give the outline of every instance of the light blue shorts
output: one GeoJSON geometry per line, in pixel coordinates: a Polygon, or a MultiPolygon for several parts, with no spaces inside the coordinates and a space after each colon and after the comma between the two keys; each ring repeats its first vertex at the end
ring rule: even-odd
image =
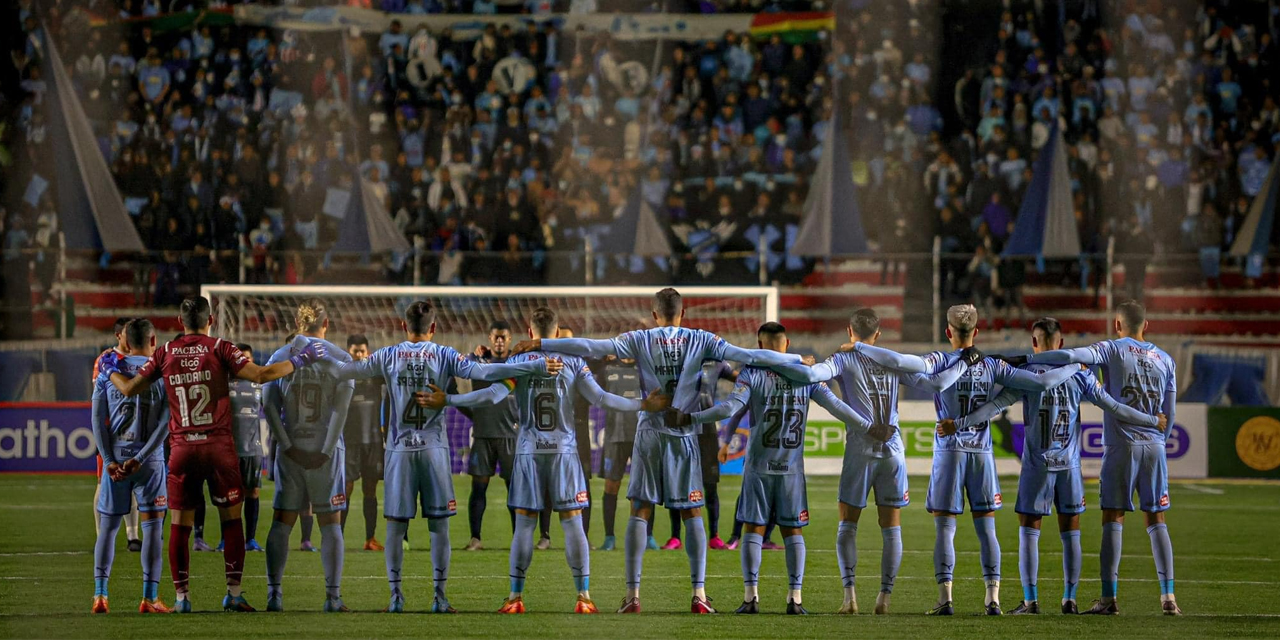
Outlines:
{"type": "Polygon", "coordinates": [[[1140,510],[1144,512],[1159,512],[1169,509],[1168,481],[1166,451],[1163,444],[1149,444],[1145,445],[1105,447],[1100,471],[1100,502],[1103,509],[1134,511],[1133,494],[1137,491],[1140,510]]]}
{"type": "Polygon", "coordinates": [[[274,459],[274,474],[276,489],[273,501],[274,510],[302,512],[309,506],[316,513],[329,513],[347,509],[347,497],[345,493],[345,450],[337,447],[328,462],[318,468],[309,470],[304,468],[278,451],[274,459]]]}
{"type": "Polygon", "coordinates": [[[638,430],[631,458],[631,471],[627,496],[629,500],[653,504],[660,504],[672,509],[690,509],[704,505],[702,470],[697,435],[675,436],[648,429],[638,430]]]}
{"type": "Polygon", "coordinates": [[[1055,471],[1024,465],[1020,473],[1018,485],[1018,492],[1015,508],[1016,513],[1034,516],[1049,516],[1054,508],[1060,514],[1074,515],[1085,512],[1085,497],[1082,473],[1079,467],[1055,471]]]}
{"type": "Polygon", "coordinates": [[[156,458],[142,463],[137,472],[118,482],[111,479],[104,468],[100,480],[101,489],[96,507],[98,513],[114,516],[125,516],[131,511],[135,499],[140,512],[161,512],[167,510],[167,470],[162,459],[156,458]]]}
{"type": "Polygon", "coordinates": [[[530,511],[542,511],[548,508],[558,511],[572,511],[589,507],[589,497],[579,457],[575,451],[570,453],[523,453],[515,454],[508,507],[530,511]]]}
{"type": "Polygon", "coordinates": [[[802,527],[809,525],[809,513],[807,507],[807,493],[805,476],[799,473],[787,474],[764,474],[748,469],[743,474],[741,499],[736,518],[745,523],[763,526],[772,522],[785,527],[802,527]]]}
{"type": "Polygon", "coordinates": [[[883,458],[864,456],[846,448],[838,491],[839,502],[861,509],[866,507],[869,493],[874,487],[876,498],[876,505],[881,506],[901,508],[909,504],[908,482],[905,457],[901,454],[883,458]]]}
{"type": "Polygon", "coordinates": [[[406,451],[386,450],[384,480],[385,485],[384,514],[386,518],[411,519],[417,515],[417,507],[421,506],[424,517],[431,518],[451,517],[456,514],[456,503],[451,473],[450,452],[446,447],[406,451]]]}
{"type": "Polygon", "coordinates": [[[925,505],[929,511],[956,514],[964,513],[965,496],[967,496],[970,510],[981,512],[997,510],[1003,506],[993,453],[983,453],[935,450],[929,486],[925,505]]]}

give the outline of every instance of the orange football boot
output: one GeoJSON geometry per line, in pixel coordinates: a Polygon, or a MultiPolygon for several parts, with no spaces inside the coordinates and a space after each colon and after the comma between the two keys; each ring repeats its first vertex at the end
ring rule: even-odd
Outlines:
{"type": "Polygon", "coordinates": [[[92,613],[97,614],[105,614],[109,612],[108,599],[106,596],[94,596],[92,608],[92,613]]]}
{"type": "Polygon", "coordinates": [[[152,601],[144,599],[140,603],[138,611],[142,614],[165,614],[172,613],[172,609],[166,606],[163,601],[158,598],[152,601]]]}
{"type": "Polygon", "coordinates": [[[497,612],[501,614],[524,614],[526,611],[523,601],[520,597],[515,599],[509,599],[505,600],[502,606],[497,612]]]}
{"type": "Polygon", "coordinates": [[[574,612],[576,614],[591,614],[600,613],[594,602],[589,598],[579,595],[577,601],[574,612]]]}

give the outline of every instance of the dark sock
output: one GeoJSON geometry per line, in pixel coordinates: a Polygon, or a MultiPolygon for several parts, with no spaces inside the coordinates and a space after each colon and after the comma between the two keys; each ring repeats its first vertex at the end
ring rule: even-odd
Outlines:
{"type": "Polygon", "coordinates": [[[763,542],[771,542],[771,535],[774,529],[775,525],[772,521],[767,526],[765,531],[763,535],[763,542]]]}
{"type": "Polygon", "coordinates": [[[341,510],[340,517],[340,525],[345,535],[345,528],[347,521],[348,515],[350,511],[349,505],[352,497],[349,491],[347,496],[348,504],[348,509],[341,510]]]}
{"type": "Polygon", "coordinates": [[[705,484],[706,508],[706,515],[705,520],[709,537],[718,537],[718,525],[720,513],[720,505],[717,484],[715,483],[705,484]]]}
{"type": "Polygon", "coordinates": [[[222,539],[225,543],[223,549],[225,568],[227,586],[237,586],[241,584],[245,555],[245,544],[243,523],[240,518],[222,521],[221,526],[222,539]]]}
{"type": "Polygon", "coordinates": [[[680,511],[675,509],[668,509],[668,513],[670,518],[670,527],[671,533],[670,537],[679,540],[681,537],[681,518],[680,511]]]}
{"type": "Polygon", "coordinates": [[[549,538],[551,510],[548,509],[540,512],[539,517],[540,538],[549,538]]]}
{"type": "Polygon", "coordinates": [[[193,528],[173,523],[170,528],[169,559],[172,580],[177,593],[184,594],[188,591],[188,586],[190,562],[190,539],[193,528]]]}
{"type": "Polygon", "coordinates": [[[487,482],[480,482],[473,478],[471,486],[471,491],[468,503],[468,519],[471,538],[481,539],[483,517],[487,504],[487,482]]]}
{"type": "Polygon", "coordinates": [[[260,509],[260,498],[250,498],[245,501],[244,515],[245,531],[244,536],[246,540],[256,540],[256,533],[258,525],[260,509]]]}
{"type": "Polygon", "coordinates": [[[646,527],[647,537],[653,537],[654,523],[654,512],[657,510],[651,510],[650,514],[646,521],[646,527]]]}
{"type": "Polygon", "coordinates": [[[741,537],[743,526],[743,522],[736,517],[737,512],[741,509],[742,495],[739,493],[735,507],[735,517],[731,535],[731,539],[737,539],[741,537]]]}
{"type": "Polygon", "coordinates": [[[192,531],[196,539],[203,539],[205,517],[206,515],[206,505],[202,500],[194,510],[194,521],[192,531]]]}
{"type": "Polygon", "coordinates": [[[588,501],[587,505],[582,508],[582,527],[584,536],[589,535],[591,512],[592,512],[591,505],[591,500],[590,485],[588,482],[585,487],[587,487],[588,501]]]}
{"type": "Polygon", "coordinates": [[[364,484],[363,499],[363,514],[365,522],[365,539],[368,540],[374,538],[378,521],[378,500],[376,490],[376,482],[364,484]]]}
{"type": "Polygon", "coordinates": [[[314,523],[314,516],[309,513],[300,517],[302,542],[311,542],[314,523]]]}
{"type": "Polygon", "coordinates": [[[508,509],[513,535],[516,528],[516,521],[517,515],[515,509],[509,506],[508,505],[508,509]]]}
{"type": "Polygon", "coordinates": [[[612,494],[606,492],[603,497],[603,522],[606,536],[615,536],[615,522],[618,498],[617,494],[612,494]]]}

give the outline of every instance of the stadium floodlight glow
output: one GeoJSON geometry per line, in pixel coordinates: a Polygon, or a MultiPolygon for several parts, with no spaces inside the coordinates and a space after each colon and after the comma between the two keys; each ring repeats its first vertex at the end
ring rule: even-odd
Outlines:
{"type": "MultiPolygon", "coordinates": [[[[325,303],[331,322],[330,339],[336,342],[350,333],[364,333],[374,345],[384,345],[405,339],[401,322],[404,310],[413,300],[428,300],[437,308],[437,342],[467,352],[486,342],[489,324],[495,320],[509,321],[518,340],[534,307],[547,306],[559,312],[562,326],[581,336],[603,338],[654,324],[651,315],[652,297],[662,286],[546,286],[542,287],[444,286],[204,285],[200,292],[209,299],[215,315],[213,335],[244,342],[280,342],[292,332],[294,311],[301,300],[314,297],[325,303]]],[[[779,318],[779,289],[769,286],[678,286],[686,307],[686,326],[711,331],[740,346],[754,347],[759,325],[779,318]]]]}

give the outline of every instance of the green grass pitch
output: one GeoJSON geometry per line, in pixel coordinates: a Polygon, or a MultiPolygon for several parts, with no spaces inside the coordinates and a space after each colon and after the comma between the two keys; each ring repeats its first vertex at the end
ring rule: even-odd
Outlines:
{"type": "MultiPolygon", "coordinates": [[[[493,615],[506,594],[509,533],[501,481],[493,483],[485,526],[487,549],[476,553],[460,550],[468,541],[466,516],[462,513],[452,521],[453,558],[449,594],[459,616],[428,615],[432,575],[424,521],[411,525],[412,550],[406,556],[404,585],[411,613],[395,616],[375,613],[387,604],[383,554],[360,551],[363,522],[356,496],[348,532],[343,596],[355,614],[322,614],[323,584],[319,555],[292,551],[285,580],[286,614],[225,614],[217,610],[224,589],[220,553],[193,554],[192,599],[199,614],[183,617],[142,616],[135,613],[141,589],[138,557],[119,544],[111,586],[112,614],[91,616],[93,530],[90,510],[93,482],[88,476],[2,475],[0,483],[0,637],[207,638],[508,637],[610,638],[667,637],[801,638],[814,636],[943,638],[1100,637],[1280,637],[1280,554],[1275,543],[1280,517],[1280,486],[1223,482],[1174,483],[1169,523],[1175,550],[1178,599],[1187,615],[1180,619],[1162,618],[1149,542],[1139,513],[1130,517],[1126,527],[1120,591],[1121,616],[1113,618],[1065,617],[1056,612],[1061,586],[1061,549],[1053,519],[1041,539],[1041,596],[1049,612],[1038,617],[977,617],[983,600],[975,537],[966,515],[958,526],[955,597],[958,615],[945,620],[922,616],[936,596],[932,567],[933,525],[922,504],[927,480],[912,478],[913,504],[903,512],[904,557],[889,616],[835,616],[843,594],[835,562],[836,478],[811,478],[805,606],[814,614],[805,618],[783,616],[786,590],[783,552],[765,552],[760,588],[763,616],[733,616],[742,596],[738,553],[709,551],[707,589],[721,615],[690,616],[687,558],[683,552],[659,551],[645,554],[642,616],[619,616],[611,613],[624,593],[622,551],[592,553],[592,594],[604,613],[593,617],[570,615],[575,596],[563,556],[560,527],[552,522],[553,550],[535,552],[526,587],[527,616],[493,615]]],[[[1003,553],[1003,603],[1010,610],[1021,597],[1017,564],[1017,523],[1011,508],[1015,478],[1002,478],[1007,507],[997,518],[1003,553]]],[[[860,527],[859,602],[869,612],[878,589],[881,538],[872,517],[860,527]]],[[[1084,567],[1079,595],[1085,607],[1098,591],[1099,510],[1091,508],[1083,518],[1084,567]]],[[[245,588],[251,605],[265,606],[265,555],[252,552],[247,558],[245,588]]],[[[727,538],[739,485],[735,476],[721,484],[722,534],[727,538]]],[[[265,542],[272,484],[263,490],[264,516],[257,538],[265,542]]],[[[604,536],[599,508],[593,515],[590,538],[597,546],[604,536]]],[[[455,479],[460,505],[465,505],[470,481],[463,475],[455,479]]],[[[166,566],[160,594],[167,603],[174,600],[166,566]]],[[[657,538],[665,538],[667,515],[658,514],[657,538]]],[[[597,478],[591,487],[598,504],[604,483],[597,478]]],[[[626,513],[619,513],[619,532],[625,524],[626,513]]]]}

